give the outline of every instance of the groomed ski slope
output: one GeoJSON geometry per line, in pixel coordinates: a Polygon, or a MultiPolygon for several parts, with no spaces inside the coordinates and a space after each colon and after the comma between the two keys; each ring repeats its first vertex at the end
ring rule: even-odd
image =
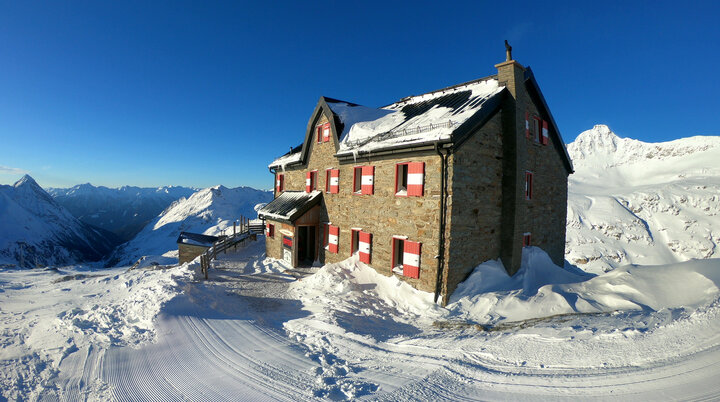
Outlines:
{"type": "Polygon", "coordinates": [[[497,260],[482,264],[453,297],[447,309],[434,305],[430,294],[416,291],[396,278],[383,277],[353,258],[320,268],[311,276],[285,271],[280,262],[264,259],[261,240],[216,261],[209,282],[195,279],[196,263],[158,270],[94,270],[80,267],[43,271],[2,271],[0,298],[0,382],[4,398],[52,400],[295,400],[364,398],[376,400],[574,400],[579,397],[606,399],[717,399],[720,395],[720,265],[718,260],[701,260],[662,266],[628,266],[597,276],[555,267],[540,249],[527,248],[521,273],[507,278],[497,260]]]}

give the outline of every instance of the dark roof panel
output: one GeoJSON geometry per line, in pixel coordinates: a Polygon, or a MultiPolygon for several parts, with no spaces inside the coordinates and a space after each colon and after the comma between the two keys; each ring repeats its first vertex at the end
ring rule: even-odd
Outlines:
{"type": "Polygon", "coordinates": [[[297,191],[285,191],[258,212],[258,217],[268,219],[276,220],[291,223],[301,216],[320,201],[322,196],[322,191],[314,191],[309,193],[297,191]]]}
{"type": "Polygon", "coordinates": [[[219,237],[200,234],[187,232],[181,232],[176,242],[176,243],[181,244],[187,244],[210,247],[212,244],[220,239],[219,237]]]}

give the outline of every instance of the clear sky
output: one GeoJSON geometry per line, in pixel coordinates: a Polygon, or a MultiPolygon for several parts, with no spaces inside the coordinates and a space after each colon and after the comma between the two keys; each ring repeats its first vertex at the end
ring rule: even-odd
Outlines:
{"type": "Polygon", "coordinates": [[[516,61],[531,66],[566,142],[598,123],[607,124],[621,136],[654,142],[695,135],[719,135],[720,81],[716,72],[720,61],[720,2],[512,2],[432,2],[308,1],[297,2],[75,1],[0,1],[0,183],[12,183],[27,171],[44,187],[66,187],[85,182],[112,187],[178,185],[205,187],[217,184],[272,188],[272,179],[266,167],[269,162],[301,142],[309,117],[321,94],[377,108],[401,98],[496,73],[493,65],[504,60],[504,38],[510,41],[516,61]]]}

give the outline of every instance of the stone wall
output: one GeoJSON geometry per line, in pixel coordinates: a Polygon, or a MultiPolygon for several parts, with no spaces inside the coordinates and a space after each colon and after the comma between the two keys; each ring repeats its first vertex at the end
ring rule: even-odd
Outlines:
{"type": "Polygon", "coordinates": [[[178,244],[179,254],[179,265],[193,260],[198,256],[207,251],[209,247],[201,246],[186,244],[178,244]]]}
{"type": "MultiPolygon", "coordinates": [[[[285,175],[285,190],[305,191],[306,171],[318,170],[317,190],[325,191],[326,178],[325,169],[336,168],[340,169],[339,194],[324,193],[318,230],[320,244],[323,244],[323,222],[330,222],[340,228],[339,251],[336,255],[320,247],[319,260],[324,263],[339,262],[351,256],[351,228],[360,228],[365,232],[372,234],[371,266],[384,275],[392,276],[392,236],[407,236],[408,240],[421,242],[420,278],[416,279],[398,276],[423,291],[434,292],[437,276],[437,261],[439,220],[441,159],[434,151],[383,157],[359,158],[355,161],[340,163],[335,156],[336,134],[331,142],[317,143],[313,134],[306,166],[291,168],[278,172],[285,175]],[[395,195],[395,174],[396,164],[410,161],[425,162],[424,197],[400,197],[395,195]],[[359,195],[352,192],[354,166],[375,165],[374,195],[359,195]]],[[[269,240],[267,247],[268,256],[280,255],[281,251],[275,241],[269,240]]],[[[316,124],[323,124],[327,119],[322,113],[316,124]]]]}
{"type": "Polygon", "coordinates": [[[449,234],[449,256],[447,263],[445,286],[442,293],[445,303],[460,282],[464,280],[479,263],[500,257],[500,242],[502,203],[502,125],[501,116],[498,112],[493,118],[476,132],[451,155],[450,160],[452,175],[448,186],[450,193],[448,220],[449,234]]]}

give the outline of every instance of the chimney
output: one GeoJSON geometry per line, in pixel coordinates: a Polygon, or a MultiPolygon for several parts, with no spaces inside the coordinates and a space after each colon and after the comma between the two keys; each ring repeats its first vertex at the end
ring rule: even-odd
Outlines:
{"type": "Polygon", "coordinates": [[[507,60],[494,66],[498,69],[498,80],[501,85],[505,85],[514,98],[517,98],[516,86],[522,84],[524,77],[525,68],[512,58],[512,48],[505,39],[506,59],[507,60]]]}

